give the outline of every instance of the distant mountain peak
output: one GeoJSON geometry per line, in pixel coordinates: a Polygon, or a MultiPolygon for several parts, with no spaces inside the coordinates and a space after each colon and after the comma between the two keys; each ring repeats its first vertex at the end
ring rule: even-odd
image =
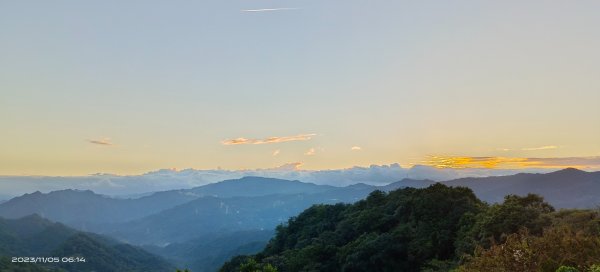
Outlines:
{"type": "Polygon", "coordinates": [[[204,196],[211,195],[221,197],[250,196],[260,196],[277,194],[315,193],[327,191],[335,187],[327,185],[318,185],[311,183],[302,182],[297,180],[290,180],[274,178],[269,178],[257,176],[247,176],[237,179],[231,179],[183,190],[184,193],[193,193],[199,196],[204,196]]]}
{"type": "Polygon", "coordinates": [[[51,223],[50,221],[44,218],[40,215],[37,213],[32,213],[34,214],[27,215],[17,219],[17,220],[22,221],[29,221],[40,222],[44,222],[51,223]]]}
{"type": "Polygon", "coordinates": [[[399,181],[402,182],[422,182],[431,183],[435,183],[436,181],[429,179],[423,179],[407,178],[403,178],[403,179],[399,181]]]}
{"type": "Polygon", "coordinates": [[[63,189],[65,190],[50,191],[52,192],[45,193],[41,193],[40,196],[50,197],[57,196],[64,196],[62,197],[69,196],[89,197],[98,198],[105,198],[106,196],[98,194],[90,190],[70,189],[63,189]]]}
{"type": "Polygon", "coordinates": [[[348,185],[347,188],[356,188],[360,189],[369,188],[373,188],[374,186],[364,183],[354,183],[356,184],[348,185]]]}
{"type": "Polygon", "coordinates": [[[275,178],[270,177],[254,176],[245,176],[243,177],[238,179],[234,179],[226,180],[224,181],[273,181],[292,182],[296,182],[303,183],[303,182],[296,180],[291,180],[275,178]]]}
{"type": "Polygon", "coordinates": [[[562,169],[554,172],[548,173],[551,174],[580,174],[589,173],[587,172],[576,168],[570,167],[568,168],[562,169]]]}
{"type": "MultiPolygon", "coordinates": [[[[244,181],[245,180],[258,180],[256,179],[265,180],[279,180],[281,179],[265,177],[257,176],[243,176],[243,177],[238,179],[237,180],[244,181]]],[[[231,180],[236,180],[234,179],[231,180]]]]}
{"type": "Polygon", "coordinates": [[[582,172],[586,172],[586,171],[578,169],[573,167],[571,167],[563,169],[563,171],[573,171],[582,172]]]}
{"type": "Polygon", "coordinates": [[[246,176],[236,179],[230,179],[222,181],[201,186],[194,188],[198,188],[206,186],[212,186],[222,184],[237,184],[252,183],[264,185],[275,184],[281,184],[281,185],[285,184],[308,185],[315,185],[315,184],[303,182],[298,180],[292,180],[276,178],[256,176],[246,176]]]}

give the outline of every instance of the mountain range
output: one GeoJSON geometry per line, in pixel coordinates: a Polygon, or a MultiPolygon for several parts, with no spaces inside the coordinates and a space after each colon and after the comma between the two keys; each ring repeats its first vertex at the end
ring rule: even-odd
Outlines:
{"type": "MultiPolygon", "coordinates": [[[[426,188],[438,182],[430,180],[405,179],[382,186],[358,183],[343,187],[320,185],[298,181],[250,176],[186,189],[162,191],[135,198],[115,198],[97,194],[88,190],[64,190],[47,193],[37,192],[16,197],[0,205],[0,217],[15,219],[34,214],[62,223],[81,231],[91,231],[112,237],[122,242],[139,245],[176,263],[188,265],[198,271],[207,271],[218,266],[220,262],[240,252],[247,254],[258,252],[267,241],[275,228],[314,204],[353,203],[364,198],[375,190],[390,191],[405,187],[426,188]],[[223,246],[223,241],[241,241],[223,246]]],[[[531,174],[525,173],[495,177],[463,178],[439,182],[449,186],[469,187],[481,200],[491,203],[501,202],[505,196],[510,194],[523,195],[535,192],[556,208],[593,208],[600,204],[600,172],[587,172],[570,168],[545,174],[531,174]]]]}
{"type": "Polygon", "coordinates": [[[82,230],[96,230],[102,226],[137,219],[192,200],[197,197],[175,192],[166,192],[136,199],[119,199],[100,195],[88,190],[83,191],[67,189],[44,194],[39,191],[14,198],[0,205],[0,216],[7,218],[18,218],[32,214],[38,214],[45,218],[60,222],[82,230]]]}
{"type": "Polygon", "coordinates": [[[163,191],[193,188],[225,180],[242,178],[248,176],[255,176],[275,178],[289,180],[297,180],[322,185],[346,186],[358,183],[364,183],[372,185],[383,185],[407,178],[420,180],[427,179],[438,181],[442,181],[466,177],[480,177],[510,175],[522,172],[531,173],[546,173],[552,170],[531,168],[523,169],[498,169],[476,168],[461,169],[439,168],[423,165],[415,165],[409,168],[405,168],[396,163],[387,165],[371,165],[367,167],[356,166],[350,168],[312,171],[299,169],[299,163],[289,163],[276,168],[247,170],[228,170],[216,169],[208,170],[186,169],[182,170],[170,169],[163,169],[139,175],[131,175],[125,176],[99,173],[86,176],[0,176],[0,200],[9,198],[36,191],[47,192],[69,189],[90,190],[100,194],[116,197],[128,197],[148,194],[163,191]]]}
{"type": "MultiPolygon", "coordinates": [[[[338,187],[271,178],[255,177],[246,177],[239,179],[229,180],[188,189],[164,191],[141,197],[128,199],[113,198],[97,194],[91,191],[65,190],[46,193],[37,192],[14,198],[0,205],[0,217],[17,218],[36,213],[47,218],[81,230],[110,233],[130,242],[144,241],[161,244],[181,241],[215,231],[229,230],[234,231],[265,228],[273,228],[278,224],[313,204],[320,203],[351,202],[361,199],[374,190],[390,191],[402,187],[424,188],[436,182],[429,180],[406,179],[383,186],[376,186],[360,183],[344,187],[338,187]],[[169,225],[177,225],[200,228],[197,234],[188,235],[169,225]]],[[[600,203],[600,196],[594,192],[600,192],[600,172],[587,172],[571,168],[544,174],[532,174],[524,173],[506,176],[478,178],[464,178],[441,182],[450,186],[464,186],[472,189],[478,197],[487,202],[499,202],[507,194],[523,195],[529,193],[535,193],[541,195],[551,204],[558,208],[592,208],[600,203]]]]}
{"type": "Polygon", "coordinates": [[[505,195],[513,194],[516,195],[525,195],[529,193],[537,194],[544,197],[547,202],[557,208],[596,208],[600,203],[600,172],[588,172],[572,168],[569,168],[545,174],[540,174],[522,173],[508,176],[477,178],[464,178],[443,182],[445,184],[449,186],[463,186],[472,189],[479,198],[485,201],[493,203],[501,202],[505,195]]]}
{"type": "MultiPolygon", "coordinates": [[[[118,242],[113,239],[91,233],[84,233],[67,227],[62,224],[51,222],[37,215],[31,215],[18,219],[0,219],[0,256],[21,257],[82,257],[85,261],[75,262],[59,262],[30,264],[33,270],[37,269],[41,271],[54,268],[69,271],[164,271],[174,270],[173,266],[161,258],[147,252],[140,248],[118,242]]],[[[12,262],[0,262],[0,271],[15,271],[16,267],[24,267],[12,262]]]]}

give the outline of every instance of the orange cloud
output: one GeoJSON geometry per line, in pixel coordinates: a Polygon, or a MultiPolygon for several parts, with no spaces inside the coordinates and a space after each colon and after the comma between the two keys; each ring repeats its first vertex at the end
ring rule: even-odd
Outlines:
{"type": "Polygon", "coordinates": [[[273,137],[269,137],[264,139],[251,139],[240,137],[241,138],[223,140],[221,143],[224,145],[230,145],[253,144],[265,144],[278,143],[294,141],[304,141],[312,139],[313,136],[316,136],[316,134],[301,134],[293,136],[273,137]]]}
{"type": "Polygon", "coordinates": [[[309,156],[317,154],[316,153],[316,152],[315,148],[311,148],[309,149],[303,154],[309,156]]]}
{"type": "Polygon", "coordinates": [[[522,150],[527,151],[547,150],[553,149],[557,149],[559,148],[558,146],[550,145],[548,146],[533,147],[527,148],[522,148],[522,150]]]}
{"type": "Polygon", "coordinates": [[[553,158],[526,158],[504,157],[483,157],[461,156],[430,156],[420,163],[438,168],[451,168],[455,169],[472,168],[488,168],[493,169],[497,168],[508,169],[535,168],[564,168],[571,167],[583,169],[590,168],[600,168],[600,157],[575,157],[553,158]]]}

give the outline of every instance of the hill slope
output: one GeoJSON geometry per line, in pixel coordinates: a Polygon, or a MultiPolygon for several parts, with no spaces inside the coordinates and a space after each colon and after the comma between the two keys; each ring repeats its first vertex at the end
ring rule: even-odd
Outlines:
{"type": "MultiPolygon", "coordinates": [[[[288,221],[288,225],[278,227],[276,235],[262,252],[254,256],[257,262],[274,266],[280,271],[418,271],[434,258],[443,261],[453,259],[455,255],[455,242],[459,240],[460,224],[465,215],[477,213],[483,208],[482,204],[468,188],[450,188],[438,183],[425,189],[402,189],[386,194],[380,191],[373,192],[364,200],[359,201],[354,204],[315,205],[288,221]]],[[[243,259],[235,258],[231,262],[224,265],[221,271],[237,271],[243,259]]]]}
{"type": "Polygon", "coordinates": [[[524,195],[531,193],[537,194],[544,197],[544,199],[557,208],[593,208],[600,205],[600,172],[587,172],[570,168],[544,174],[519,174],[507,176],[478,178],[465,178],[443,182],[443,184],[450,186],[463,186],[472,189],[479,198],[486,201],[494,203],[501,202],[504,196],[509,194],[524,195]]]}
{"type": "Polygon", "coordinates": [[[470,189],[462,187],[447,187],[440,182],[423,189],[405,188],[387,193],[375,191],[366,198],[353,204],[315,205],[289,220],[287,224],[277,227],[276,235],[261,253],[250,256],[236,256],[222,266],[220,272],[257,271],[383,271],[459,271],[463,272],[496,271],[596,271],[600,262],[600,212],[596,210],[562,210],[557,212],[539,196],[531,194],[524,196],[506,195],[503,202],[489,205],[478,200],[470,189]]]}
{"type": "Polygon", "coordinates": [[[261,251],[274,234],[274,230],[252,230],[227,233],[206,235],[201,237],[180,243],[171,244],[165,247],[144,247],[149,251],[158,255],[162,256],[181,267],[189,268],[192,272],[210,272],[217,271],[220,266],[229,259],[234,256],[242,254],[254,254],[261,251]]]}
{"type": "Polygon", "coordinates": [[[47,193],[36,192],[17,197],[0,204],[0,216],[7,218],[18,218],[33,214],[40,214],[45,218],[64,223],[72,227],[87,231],[102,231],[111,225],[141,218],[205,196],[232,197],[242,197],[263,196],[273,194],[283,194],[316,193],[325,192],[336,187],[269,178],[251,177],[247,177],[236,180],[228,180],[213,184],[206,185],[190,189],[159,192],[136,199],[123,199],[113,198],[97,194],[91,191],[71,190],[64,190],[47,193]]]}
{"type": "MultiPolygon", "coordinates": [[[[84,257],[86,262],[67,262],[39,264],[37,266],[64,269],[68,271],[166,271],[174,269],[170,264],[158,257],[138,248],[123,244],[107,238],[93,234],[80,232],[69,228],[59,223],[54,223],[44,219],[37,215],[33,215],[18,219],[0,219],[0,256],[5,257],[30,256],[37,257],[84,257]]],[[[12,269],[16,266],[26,266],[18,264],[10,264],[14,267],[2,269],[12,269]]],[[[9,264],[2,264],[8,267],[9,264]]]]}
{"type": "Polygon", "coordinates": [[[185,190],[181,190],[182,192],[191,193],[201,196],[214,196],[223,198],[232,197],[244,197],[263,196],[275,194],[282,194],[319,193],[335,189],[338,187],[326,185],[318,185],[311,183],[306,183],[295,180],[295,181],[281,179],[258,177],[248,176],[240,179],[228,180],[223,181],[185,190]]]}
{"type": "Polygon", "coordinates": [[[176,242],[181,242],[209,234],[250,230],[273,229],[278,225],[286,221],[290,217],[295,215],[314,204],[323,203],[354,202],[363,198],[371,192],[371,188],[362,189],[342,188],[323,193],[315,194],[272,195],[252,197],[233,197],[229,198],[203,197],[147,217],[119,225],[110,235],[134,244],[148,244],[163,245],[176,242]]]}
{"type": "Polygon", "coordinates": [[[169,193],[164,193],[159,196],[150,196],[137,199],[117,199],[97,194],[91,191],[69,190],[63,190],[46,193],[35,192],[14,198],[0,205],[0,216],[6,218],[18,218],[33,214],[38,214],[51,220],[57,221],[82,230],[90,230],[95,231],[104,225],[127,221],[146,216],[194,199],[195,197],[173,192],[169,193]]]}

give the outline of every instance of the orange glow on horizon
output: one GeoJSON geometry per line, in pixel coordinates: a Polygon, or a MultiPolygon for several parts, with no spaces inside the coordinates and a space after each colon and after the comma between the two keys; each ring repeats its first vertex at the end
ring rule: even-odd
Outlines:
{"type": "Polygon", "coordinates": [[[577,168],[579,169],[594,168],[598,167],[597,163],[598,157],[574,158],[527,158],[495,157],[482,157],[460,156],[429,156],[421,162],[422,164],[438,168],[464,169],[467,168],[510,169],[537,168],[557,169],[566,168],[577,168]]]}

